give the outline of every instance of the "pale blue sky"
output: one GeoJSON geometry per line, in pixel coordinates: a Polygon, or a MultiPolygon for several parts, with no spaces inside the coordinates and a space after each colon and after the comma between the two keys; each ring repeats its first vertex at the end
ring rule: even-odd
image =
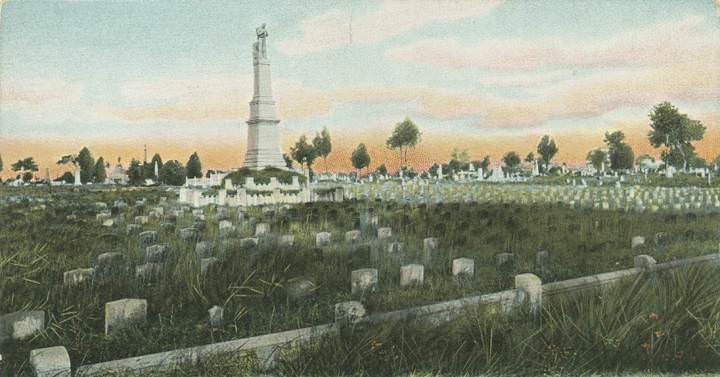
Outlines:
{"type": "Polygon", "coordinates": [[[0,22],[0,136],[5,140],[33,136],[92,140],[109,136],[129,138],[160,134],[170,139],[191,133],[203,133],[205,138],[219,137],[227,132],[237,132],[239,142],[244,142],[244,118],[250,97],[251,49],[256,25],[267,22],[274,87],[287,133],[312,132],[326,125],[340,134],[364,127],[381,130],[409,114],[430,130],[451,130],[457,134],[549,132],[565,132],[604,127],[613,122],[628,123],[643,121],[650,107],[660,99],[669,99],[713,123],[717,120],[719,75],[710,73],[717,67],[720,27],[714,1],[508,1],[504,2],[456,1],[379,2],[375,1],[10,1],[3,4],[0,22]],[[667,88],[661,75],[676,76],[680,71],[691,76],[675,88],[667,88]],[[624,81],[628,83],[627,93],[614,94],[624,81]],[[705,77],[705,87],[697,88],[697,77],[705,77]],[[331,38],[315,46],[317,38],[331,38]]]}

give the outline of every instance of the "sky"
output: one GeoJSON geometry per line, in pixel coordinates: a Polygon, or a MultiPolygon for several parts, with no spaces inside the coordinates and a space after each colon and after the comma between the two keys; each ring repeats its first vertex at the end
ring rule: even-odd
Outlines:
{"type": "Polygon", "coordinates": [[[368,145],[373,168],[384,162],[391,170],[398,166],[397,153],[386,149],[385,142],[395,124],[409,116],[422,130],[421,142],[407,156],[417,169],[448,160],[453,148],[466,149],[474,160],[489,154],[495,163],[509,150],[524,155],[534,150],[541,135],[550,134],[561,149],[555,159],[573,164],[583,163],[589,150],[603,146],[604,132],[622,130],[637,154],[660,154],[647,143],[648,115],[654,105],[667,100],[708,128],[704,140],[696,145],[700,155],[710,160],[720,153],[720,5],[717,0],[575,1],[351,1],[68,1],[0,0],[0,150],[7,178],[10,163],[31,155],[54,176],[67,169],[54,164],[60,157],[86,147],[107,161],[142,159],[145,143],[149,154],[160,153],[164,160],[177,159],[184,163],[197,150],[205,168],[228,169],[241,166],[245,151],[248,113],[252,90],[252,49],[256,27],[266,22],[274,92],[280,120],[284,153],[302,133],[311,137],[326,126],[332,135],[333,151],[326,161],[315,162],[319,170],[350,170],[350,152],[360,141],[368,145]]]}

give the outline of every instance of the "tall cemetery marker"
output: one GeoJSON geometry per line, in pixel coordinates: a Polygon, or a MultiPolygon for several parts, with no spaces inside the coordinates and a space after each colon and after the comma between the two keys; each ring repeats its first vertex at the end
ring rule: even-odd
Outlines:
{"type": "Polygon", "coordinates": [[[264,24],[256,30],[257,40],[253,45],[254,91],[253,99],[250,103],[250,117],[247,122],[248,126],[247,147],[244,166],[253,169],[261,169],[267,167],[285,168],[285,163],[281,153],[279,141],[279,120],[276,115],[275,102],[272,96],[270,72],[270,62],[267,56],[267,46],[266,39],[268,35],[264,24]]]}

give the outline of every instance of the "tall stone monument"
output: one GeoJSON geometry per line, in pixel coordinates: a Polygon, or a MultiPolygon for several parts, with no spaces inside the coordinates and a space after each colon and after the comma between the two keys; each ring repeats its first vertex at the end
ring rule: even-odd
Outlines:
{"type": "Polygon", "coordinates": [[[275,102],[272,96],[270,68],[270,62],[267,56],[267,45],[266,40],[268,34],[264,24],[256,30],[257,40],[253,45],[254,91],[253,99],[250,103],[250,116],[248,122],[247,149],[244,163],[244,167],[255,169],[261,169],[269,167],[285,168],[285,162],[281,153],[279,140],[280,132],[275,106],[275,102]]]}

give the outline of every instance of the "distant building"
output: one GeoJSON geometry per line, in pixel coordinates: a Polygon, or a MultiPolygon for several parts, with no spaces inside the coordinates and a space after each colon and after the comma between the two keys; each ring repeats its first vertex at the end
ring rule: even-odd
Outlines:
{"type": "Polygon", "coordinates": [[[121,163],[121,160],[118,156],[118,163],[107,176],[105,184],[115,184],[126,185],[129,180],[126,170],[121,163]]]}

